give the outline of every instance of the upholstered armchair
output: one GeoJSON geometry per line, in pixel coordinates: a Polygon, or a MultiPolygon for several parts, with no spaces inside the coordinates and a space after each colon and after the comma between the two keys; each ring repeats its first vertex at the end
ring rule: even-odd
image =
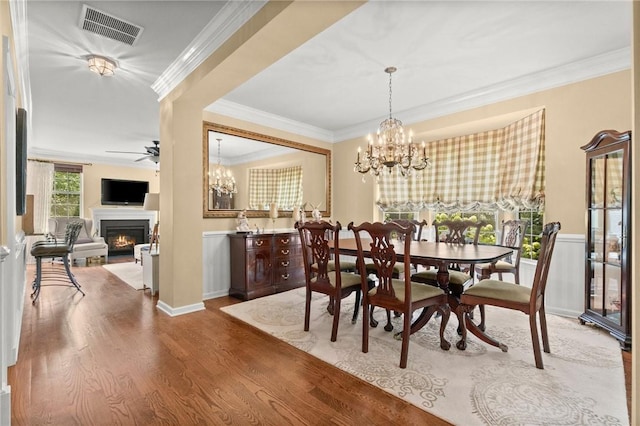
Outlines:
{"type": "Polygon", "coordinates": [[[74,221],[82,221],[84,224],[80,230],[79,236],[74,245],[72,250],[69,254],[69,261],[73,264],[77,258],[87,258],[99,256],[104,258],[104,262],[108,263],[108,246],[103,237],[97,236],[92,236],[93,220],[75,217],[51,217],[48,222],[48,227],[49,233],[59,240],[63,240],[65,235],[65,230],[68,223],[74,221]]]}

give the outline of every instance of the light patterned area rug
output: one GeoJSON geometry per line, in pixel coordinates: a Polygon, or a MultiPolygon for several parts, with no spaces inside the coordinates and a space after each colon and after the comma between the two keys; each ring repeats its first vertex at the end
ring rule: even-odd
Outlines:
{"type": "Polygon", "coordinates": [[[101,266],[109,271],[133,288],[137,290],[141,290],[145,287],[143,285],[142,268],[141,264],[132,262],[128,262],[124,263],[106,264],[101,266]]]}
{"type": "MultiPolygon", "coordinates": [[[[529,424],[564,425],[627,425],[628,419],[622,361],[618,342],[603,331],[579,324],[577,320],[547,315],[550,338],[551,354],[543,354],[544,370],[535,368],[528,318],[523,313],[487,307],[487,323],[490,334],[510,347],[506,354],[470,335],[466,352],[455,348],[457,320],[452,313],[446,336],[452,346],[449,351],[440,350],[438,332],[440,319],[433,319],[423,329],[411,336],[407,369],[399,369],[400,343],[382,329],[386,321],[385,311],[376,309],[376,318],[381,322],[376,329],[371,329],[368,354],[361,353],[362,313],[355,325],[351,325],[354,297],[343,299],[337,342],[330,342],[332,318],[326,311],[328,297],[317,294],[313,296],[310,332],[303,332],[305,288],[301,288],[225,307],[223,311],[331,364],[454,424],[463,425],[506,425],[529,424]]],[[[394,320],[394,332],[402,328],[401,317],[394,320]]]]}

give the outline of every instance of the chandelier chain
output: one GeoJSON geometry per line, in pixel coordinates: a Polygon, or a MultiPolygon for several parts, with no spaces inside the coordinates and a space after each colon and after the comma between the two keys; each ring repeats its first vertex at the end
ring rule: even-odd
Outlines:
{"type": "Polygon", "coordinates": [[[391,120],[392,116],[392,72],[389,72],[389,117],[391,120]]]}

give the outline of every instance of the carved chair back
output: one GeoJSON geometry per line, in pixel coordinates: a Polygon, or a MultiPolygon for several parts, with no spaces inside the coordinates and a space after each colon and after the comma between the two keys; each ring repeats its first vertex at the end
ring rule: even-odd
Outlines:
{"type": "MultiPolygon", "coordinates": [[[[369,256],[376,270],[376,274],[379,281],[375,295],[371,297],[372,304],[390,309],[400,308],[411,301],[411,295],[410,274],[405,274],[405,295],[401,300],[395,293],[392,283],[396,263],[403,263],[406,269],[409,270],[410,264],[410,246],[412,239],[413,227],[404,227],[394,222],[385,223],[377,222],[373,223],[365,222],[358,226],[349,225],[349,229],[353,230],[355,235],[358,254],[358,264],[364,265],[363,244],[368,244],[369,256]],[[396,244],[404,245],[404,257],[397,258],[394,248],[396,244]],[[387,303],[379,304],[375,303],[374,299],[384,299],[387,303]],[[368,234],[369,239],[363,241],[361,233],[368,234]]],[[[362,270],[361,275],[366,273],[362,270]]]]}
{"type": "Polygon", "coordinates": [[[483,222],[476,222],[468,220],[447,220],[443,221],[434,221],[433,223],[436,233],[436,242],[443,242],[453,244],[466,244],[468,243],[477,244],[480,234],[480,229],[487,224],[483,222]]]}

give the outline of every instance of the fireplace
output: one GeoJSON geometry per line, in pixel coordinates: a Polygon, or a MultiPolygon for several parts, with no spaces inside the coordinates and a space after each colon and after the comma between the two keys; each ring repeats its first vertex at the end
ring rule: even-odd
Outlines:
{"type": "Polygon", "coordinates": [[[108,252],[109,256],[127,255],[133,255],[135,245],[149,242],[149,220],[100,220],[100,234],[105,240],[108,246],[108,252]]]}

